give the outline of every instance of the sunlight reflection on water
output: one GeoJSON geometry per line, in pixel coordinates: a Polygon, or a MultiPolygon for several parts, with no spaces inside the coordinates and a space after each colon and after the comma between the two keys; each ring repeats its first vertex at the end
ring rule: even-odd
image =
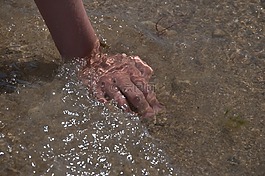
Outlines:
{"type": "Polygon", "coordinates": [[[79,88],[82,87],[80,82],[75,80],[75,73],[73,73],[72,68],[66,67],[62,70],[66,71],[62,75],[67,78],[67,83],[62,87],[63,94],[62,101],[66,106],[62,113],[62,117],[56,120],[56,125],[60,130],[59,134],[50,132],[48,124],[43,126],[43,131],[47,136],[47,142],[39,152],[43,161],[48,163],[47,174],[55,175],[59,174],[74,175],[118,175],[116,174],[125,175],[173,175],[174,169],[169,163],[168,159],[162,149],[158,147],[159,143],[149,135],[147,130],[141,123],[139,117],[133,114],[126,114],[122,112],[117,108],[113,108],[112,104],[105,106],[91,99],[85,89],[79,88]]]}
{"type": "Polygon", "coordinates": [[[141,122],[140,118],[135,114],[124,113],[118,108],[112,102],[104,105],[94,100],[90,95],[87,90],[77,78],[76,70],[80,67],[78,63],[70,63],[63,66],[60,70],[60,72],[51,83],[41,83],[40,86],[32,87],[23,87],[19,89],[19,94],[8,94],[2,97],[3,103],[0,112],[6,112],[0,122],[0,161],[2,166],[0,173],[27,175],[133,175],[176,175],[176,168],[170,164],[170,159],[162,149],[163,145],[149,134],[145,126],[141,122]]]}

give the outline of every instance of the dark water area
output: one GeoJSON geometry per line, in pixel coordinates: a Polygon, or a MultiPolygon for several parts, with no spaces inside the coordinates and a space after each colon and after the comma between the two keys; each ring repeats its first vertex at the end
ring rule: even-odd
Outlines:
{"type": "Polygon", "coordinates": [[[0,0],[0,171],[0,175],[229,175],[248,176],[265,175],[265,37],[265,4],[263,0],[223,1],[208,0],[150,1],[84,1],[88,13],[100,39],[107,44],[104,53],[124,53],[132,55],[138,55],[154,69],[153,83],[158,98],[167,108],[152,121],[144,124],[135,114],[123,113],[111,103],[103,105],[90,98],[85,87],[76,78],[76,69],[79,64],[66,64],[62,62],[49,33],[33,2],[29,0],[20,1],[0,0]]]}

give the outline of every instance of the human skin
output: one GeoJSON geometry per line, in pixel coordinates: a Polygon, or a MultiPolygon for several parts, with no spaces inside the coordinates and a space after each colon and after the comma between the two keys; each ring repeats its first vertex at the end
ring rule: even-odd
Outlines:
{"type": "Polygon", "coordinates": [[[65,59],[71,59],[75,57],[89,57],[91,54],[91,52],[95,46],[97,39],[97,37],[92,26],[84,8],[82,0],[34,0],[51,34],[57,48],[61,55],[65,59]]]}
{"type": "Polygon", "coordinates": [[[79,75],[84,84],[88,86],[89,90],[94,93],[97,99],[102,102],[106,102],[113,99],[117,102],[118,106],[127,111],[133,110],[144,117],[153,117],[162,107],[156,98],[154,91],[149,88],[148,82],[153,72],[152,68],[145,63],[137,56],[128,56],[125,54],[119,54],[111,56],[100,53],[99,47],[100,47],[99,41],[86,13],[82,0],[34,0],[51,34],[57,48],[64,60],[68,60],[76,58],[85,58],[88,64],[81,70],[79,75]]]}

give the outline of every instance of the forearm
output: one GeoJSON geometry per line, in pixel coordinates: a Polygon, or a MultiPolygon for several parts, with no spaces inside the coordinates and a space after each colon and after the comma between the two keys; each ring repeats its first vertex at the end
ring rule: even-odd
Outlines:
{"type": "Polygon", "coordinates": [[[93,49],[97,40],[97,38],[84,8],[82,0],[34,0],[51,34],[56,46],[63,58],[69,59],[75,57],[85,57],[90,56],[93,49]]]}

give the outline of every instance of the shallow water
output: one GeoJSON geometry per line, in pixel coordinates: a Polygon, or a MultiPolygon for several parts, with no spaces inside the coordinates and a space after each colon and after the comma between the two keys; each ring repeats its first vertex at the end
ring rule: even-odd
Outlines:
{"type": "Polygon", "coordinates": [[[146,175],[264,175],[265,161],[264,123],[265,105],[265,76],[264,2],[256,0],[251,1],[184,1],[125,1],[85,1],[87,11],[100,38],[109,46],[104,52],[113,53],[121,52],[138,55],[154,68],[155,74],[152,80],[159,100],[166,106],[166,110],[158,116],[154,123],[142,124],[137,116],[123,113],[112,104],[103,106],[90,98],[86,90],[75,78],[74,65],[63,64],[54,46],[50,35],[32,1],[10,1],[1,0],[0,5],[0,51],[1,55],[0,66],[0,105],[0,171],[1,175],[146,175]]]}
{"type": "Polygon", "coordinates": [[[76,70],[74,65],[69,64],[65,64],[56,78],[51,83],[45,83],[33,88],[20,88],[16,90],[17,94],[10,94],[2,98],[1,138],[1,172],[7,175],[13,174],[32,175],[30,174],[43,175],[109,175],[110,173],[114,175],[154,175],[158,173],[164,175],[171,175],[176,172],[169,162],[165,153],[160,147],[160,141],[152,138],[146,129],[140,122],[139,117],[132,114],[124,114],[117,108],[110,104],[104,106],[92,100],[86,90],[79,81],[75,79],[76,73],[72,70],[76,70]],[[10,99],[17,104],[10,107],[10,99]]]}

